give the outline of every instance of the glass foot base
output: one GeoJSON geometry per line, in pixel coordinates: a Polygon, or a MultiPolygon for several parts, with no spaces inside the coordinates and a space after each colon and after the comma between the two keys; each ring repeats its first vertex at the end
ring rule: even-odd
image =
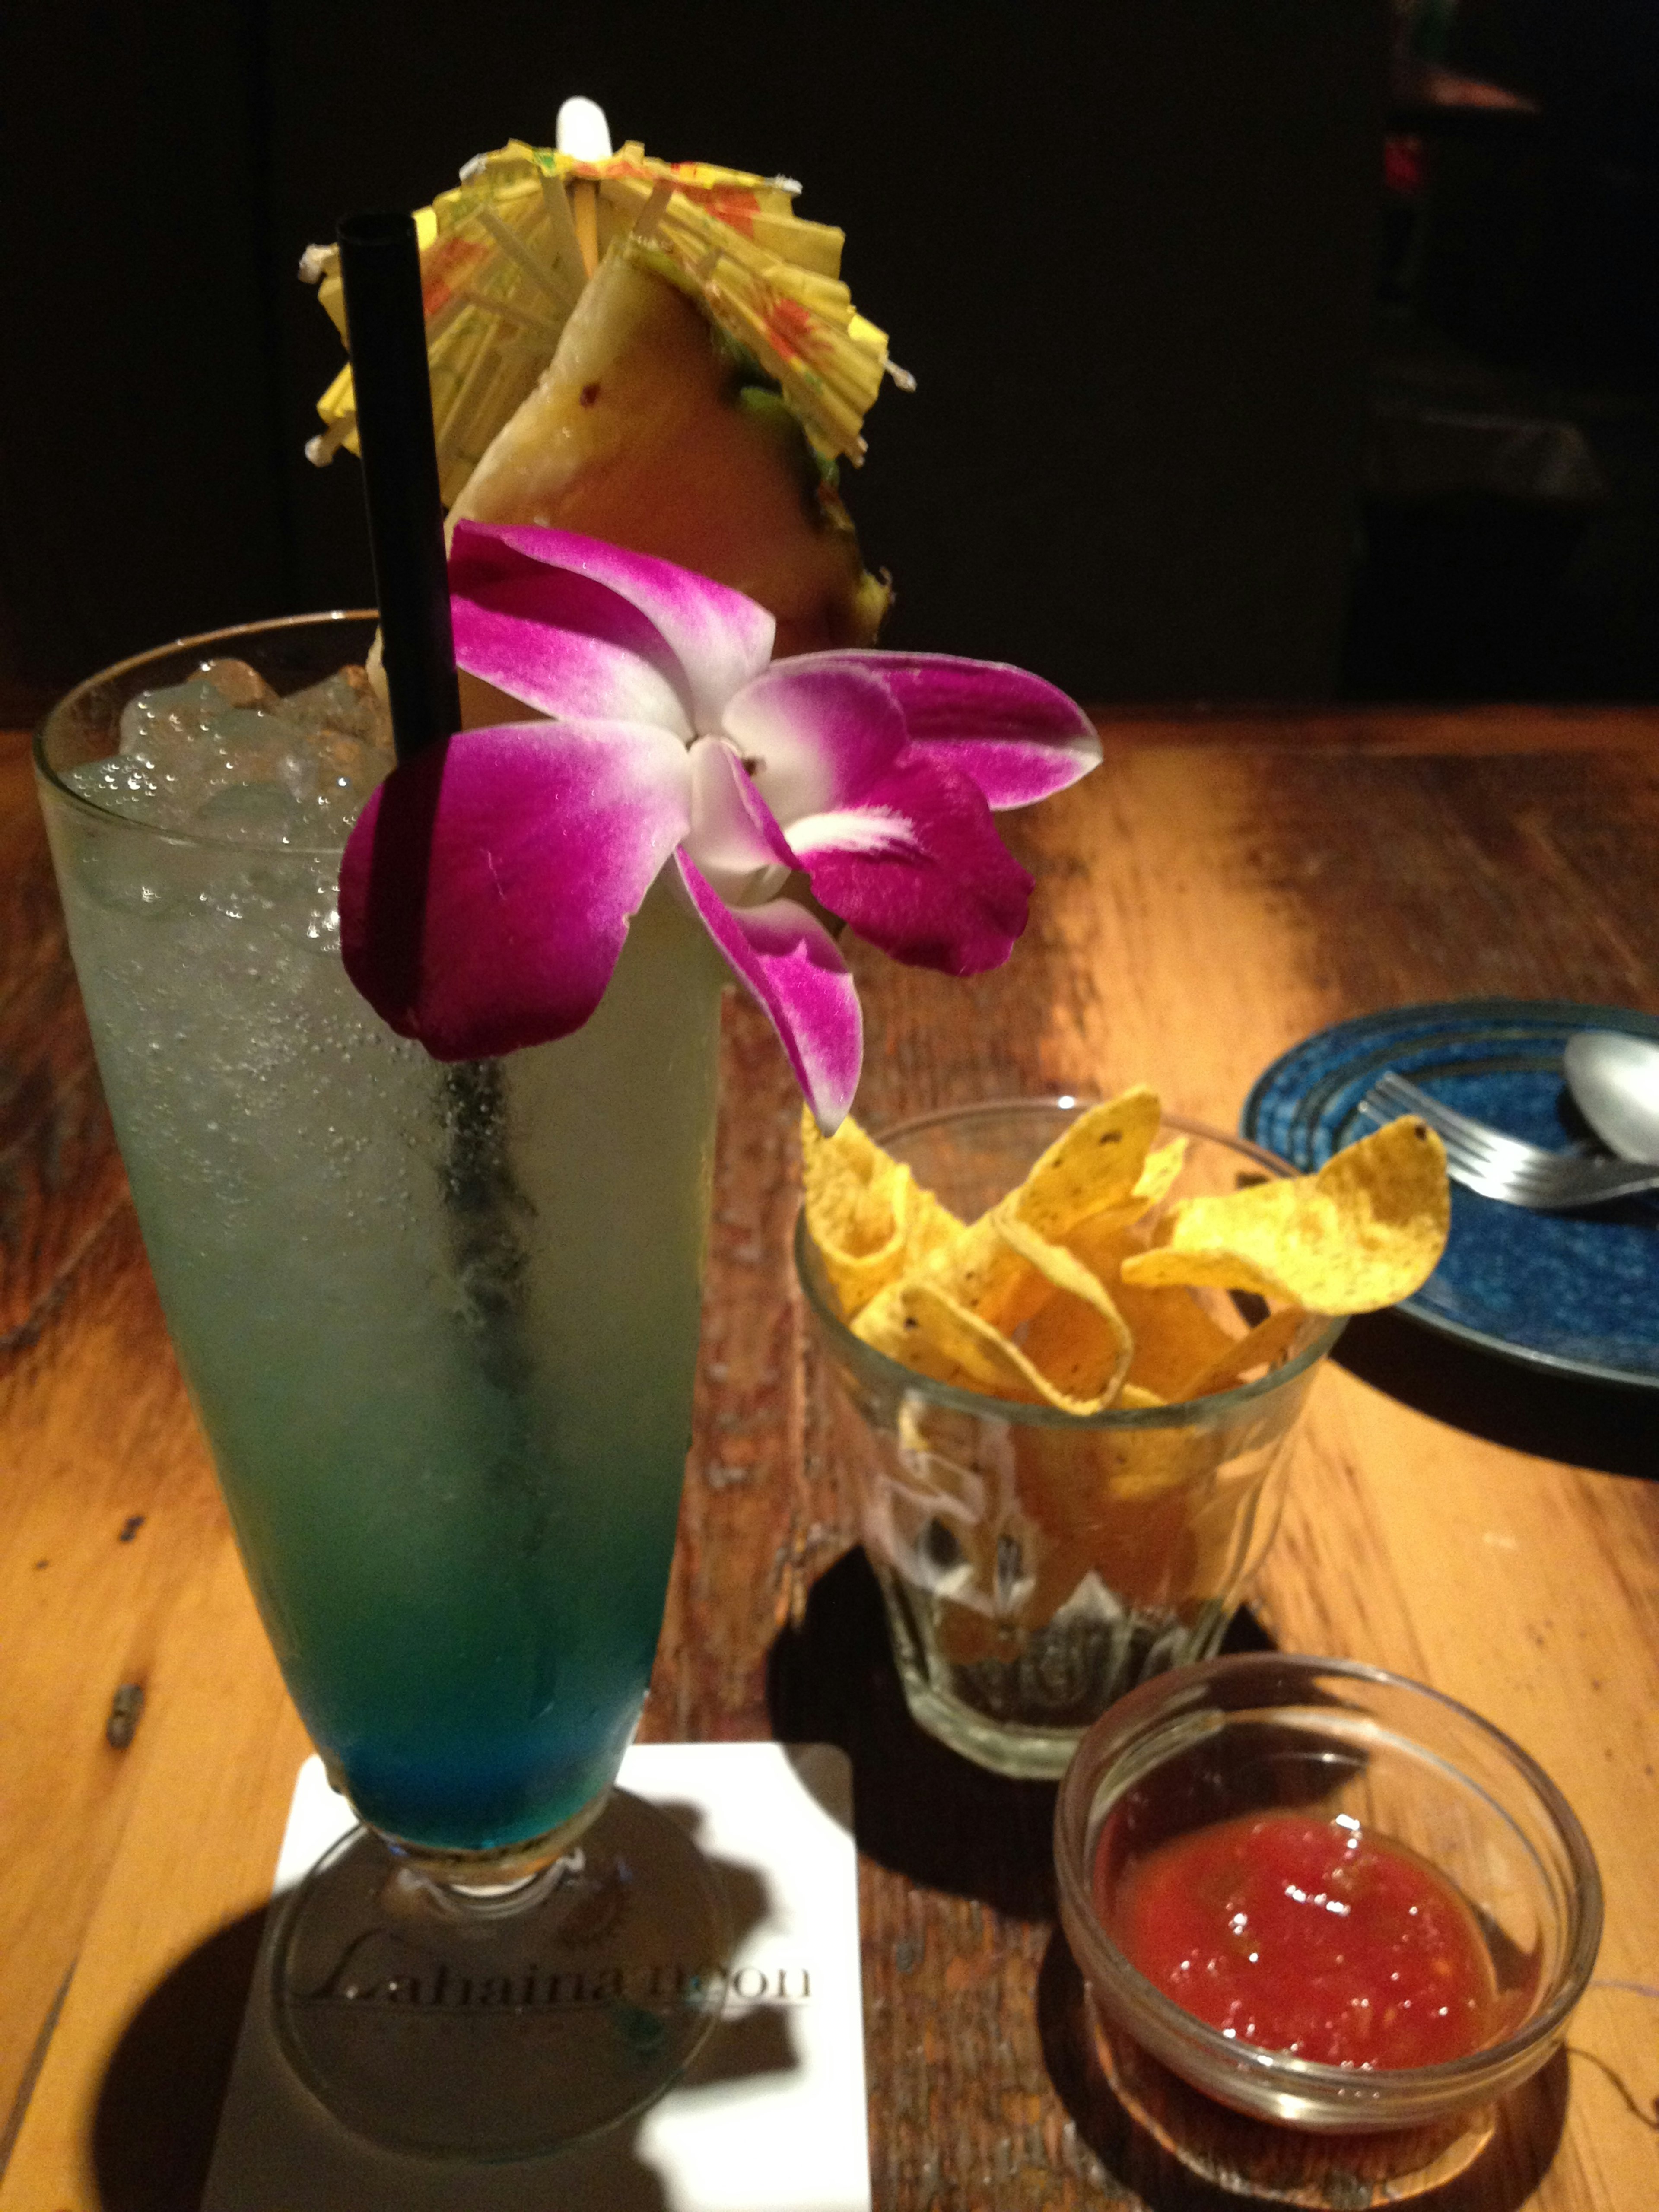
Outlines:
{"type": "Polygon", "coordinates": [[[274,2012],[283,2047],[301,2080],[344,2125],[379,2143],[431,2156],[480,2160],[521,2159],[556,2149],[640,2111],[670,2087],[714,2027],[723,1999],[731,1938],[725,1902],[712,1870],[684,1830],[659,1808],[618,1790],[565,1857],[523,1881],[486,1886],[435,1882],[399,1859],[372,1830],[354,1830],[320,1862],[286,1905],[273,1951],[274,2012]]]}
{"type": "Polygon", "coordinates": [[[1238,1607],[1235,1600],[1204,1599],[1181,1608],[1137,1604],[1115,1595],[1096,1579],[1092,1603],[1068,1606],[1045,1628],[1001,1630],[986,1615],[915,1584],[878,1559],[874,1564],[885,1604],[894,1656],[911,1717],[922,1729],[975,1764],[1010,1778],[1057,1780],[1064,1776],[1084,1732],[1115,1700],[1153,1674],[1214,1656],[1238,1607]]]}

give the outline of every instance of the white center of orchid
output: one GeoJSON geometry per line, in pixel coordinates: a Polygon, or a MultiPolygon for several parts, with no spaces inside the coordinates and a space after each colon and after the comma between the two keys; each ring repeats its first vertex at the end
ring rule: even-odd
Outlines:
{"type": "Polygon", "coordinates": [[[778,896],[792,871],[775,851],[767,834],[765,808],[749,780],[748,764],[737,745],[724,732],[697,735],[690,744],[691,823],[684,849],[720,897],[730,908],[751,908],[778,896]]]}

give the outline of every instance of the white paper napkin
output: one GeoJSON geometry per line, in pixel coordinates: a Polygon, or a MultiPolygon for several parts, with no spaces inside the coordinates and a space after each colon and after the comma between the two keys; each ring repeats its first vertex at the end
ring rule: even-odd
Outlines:
{"type": "MultiPolygon", "coordinates": [[[[623,1763],[621,1784],[645,1799],[695,1807],[702,1816],[697,1839],[710,1858],[738,1869],[760,1884],[766,1908],[737,1951],[723,2019],[686,2077],[642,2117],[555,2156],[507,2165],[468,2167],[385,2152],[346,2132],[295,2081],[276,2044],[269,2006],[268,1929],[233,2072],[202,2212],[870,2212],[855,1853],[851,1837],[851,1769],[837,1748],[754,1742],[634,1747],[623,1763]]],[[[292,1886],[355,1820],[313,1758],[301,1769],[276,1877],[276,1892],[292,1886]]]]}

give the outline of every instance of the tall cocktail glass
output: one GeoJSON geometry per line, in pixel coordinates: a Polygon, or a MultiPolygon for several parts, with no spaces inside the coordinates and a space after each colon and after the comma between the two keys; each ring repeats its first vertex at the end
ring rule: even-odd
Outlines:
{"type": "Polygon", "coordinates": [[[641,1711],[661,1619],[690,1424],[714,1114],[720,968],[702,927],[659,886],[645,902],[599,1011],[575,1036],[495,1061],[442,1066],[384,1026],[343,974],[334,904],[339,837],[313,839],[282,780],[213,799],[184,831],[158,829],[80,795],[64,778],[116,750],[123,707],[220,655],[251,664],[283,696],[365,655],[374,618],[305,617],[173,645],[91,678],[48,718],[37,747],[40,794],[99,1064],[170,1333],[213,1453],[252,1586],[292,1695],[334,1778],[366,1822],[290,1908],[277,1955],[277,2018],[301,2073],[351,2125],[423,2151],[503,2156],[543,2148],[637,2107],[673,2078],[714,2017],[723,1936],[719,1893],[679,1828],[611,1788],[641,1711]]]}

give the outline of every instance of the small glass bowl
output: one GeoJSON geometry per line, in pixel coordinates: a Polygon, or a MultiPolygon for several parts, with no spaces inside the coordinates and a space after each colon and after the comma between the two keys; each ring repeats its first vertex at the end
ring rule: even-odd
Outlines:
{"type": "MultiPolygon", "coordinates": [[[[794,1245],[799,1279],[836,1388],[825,1395],[836,1446],[857,1480],[861,1537],[883,1593],[897,1668],[912,1717],[936,1738],[983,1766],[1012,1778],[1059,1779],[1086,1727],[1143,1678],[1216,1651],[1277,1529],[1295,1427],[1314,1381],[1345,1323],[1310,1314],[1283,1363],[1254,1381],[1193,1401],[1079,1418],[1047,1405],[1005,1401],[932,1381],[871,1348],[848,1326],[802,1213],[794,1245]]],[[[932,1113],[880,1133],[881,1144],[964,1220],[974,1220],[1020,1183],[1035,1161],[1091,1102],[1064,1097],[995,1101],[932,1113]]],[[[1281,1159],[1241,1139],[1169,1115],[1158,1138],[1185,1140],[1183,1167],[1164,1204],[1292,1172],[1281,1159]]],[[[1247,1315],[1214,1293],[1219,1322],[1242,1334],[1247,1315]]]]}
{"type": "Polygon", "coordinates": [[[1346,2135],[1430,2127],[1487,2105],[1527,2080],[1555,2051],[1595,1965],[1603,1905],[1597,1866],[1579,1822],[1550,1779],[1516,1744],[1465,1708],[1429,1689],[1362,1663],[1274,1653],[1214,1658],[1147,1682],[1105,1714],[1085,1737],[1060,1790],[1054,1834],[1061,1920],[1097,2018],[1200,2091],[1242,2113],[1300,2130],[1346,2135]],[[1176,2004],[1136,1970],[1103,1926],[1093,1903],[1097,1858],[1106,1853],[1110,1884],[1167,1840],[1243,1814],[1290,1807],[1330,1820],[1344,1814],[1424,1857],[1462,1892],[1484,1935],[1507,2026],[1499,2040],[1455,2062],[1396,2069],[1347,2069],[1231,2040],[1176,2004]]]}

